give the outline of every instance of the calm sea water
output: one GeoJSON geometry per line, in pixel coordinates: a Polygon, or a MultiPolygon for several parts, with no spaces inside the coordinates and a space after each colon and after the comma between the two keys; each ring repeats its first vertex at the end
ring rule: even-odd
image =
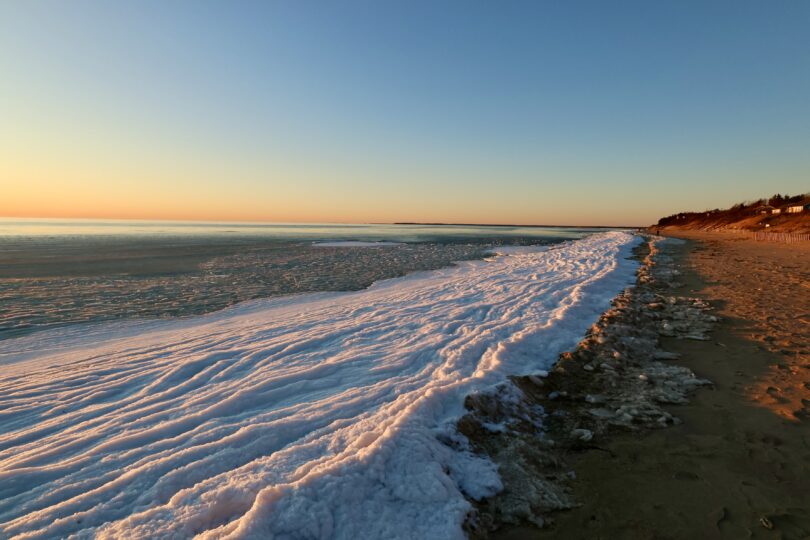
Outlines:
{"type": "Polygon", "coordinates": [[[120,220],[0,219],[0,339],[6,339],[57,326],[117,319],[145,319],[193,315],[217,310],[241,301],[284,294],[361,289],[378,280],[400,276],[415,271],[435,269],[461,261],[481,258],[491,246],[509,244],[521,245],[554,243],[589,235],[594,229],[567,228],[344,224],[228,223],[127,221],[120,220]],[[322,241],[398,242],[384,247],[351,246],[324,247],[317,244],[322,241]]]}
{"type": "Polygon", "coordinates": [[[493,226],[366,224],[282,223],[234,223],[116,220],[34,219],[0,218],[0,238],[53,238],[121,236],[132,237],[208,237],[226,236],[233,237],[268,238],[286,240],[389,240],[413,242],[453,238],[555,238],[568,239],[580,237],[595,230],[582,228],[493,226]]]}

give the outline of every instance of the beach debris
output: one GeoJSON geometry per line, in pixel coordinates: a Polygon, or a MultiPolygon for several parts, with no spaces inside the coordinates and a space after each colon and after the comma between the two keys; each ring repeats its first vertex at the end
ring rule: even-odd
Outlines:
{"type": "Polygon", "coordinates": [[[658,351],[652,356],[656,360],[676,360],[680,358],[680,356],[678,353],[663,351],[658,351]]]}
{"type": "Polygon", "coordinates": [[[535,375],[530,375],[527,377],[530,382],[536,386],[541,387],[544,385],[543,379],[535,375]]]}
{"type": "Polygon", "coordinates": [[[587,411],[593,416],[599,418],[611,418],[615,416],[615,413],[609,409],[605,408],[594,408],[587,411]]]}
{"type": "Polygon", "coordinates": [[[578,428],[571,431],[571,436],[572,438],[585,442],[591,441],[593,437],[593,432],[587,429],[578,428]]]}

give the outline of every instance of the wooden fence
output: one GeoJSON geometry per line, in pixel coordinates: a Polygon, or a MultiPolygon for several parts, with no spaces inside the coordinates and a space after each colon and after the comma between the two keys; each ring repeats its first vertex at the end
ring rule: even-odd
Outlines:
{"type": "Polygon", "coordinates": [[[810,241],[810,233],[775,233],[762,231],[760,232],[755,232],[751,233],[756,241],[770,241],[788,243],[793,243],[806,241],[810,241]]]}

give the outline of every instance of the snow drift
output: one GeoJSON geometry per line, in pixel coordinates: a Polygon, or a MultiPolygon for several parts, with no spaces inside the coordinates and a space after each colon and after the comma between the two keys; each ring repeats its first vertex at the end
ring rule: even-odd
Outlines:
{"type": "Polygon", "coordinates": [[[203,538],[462,538],[461,524],[470,507],[467,499],[493,494],[501,485],[493,464],[469,452],[453,427],[468,393],[487,390],[512,374],[527,374],[547,369],[561,352],[574,346],[614,296],[633,281],[634,262],[626,260],[635,239],[629,234],[611,231],[549,248],[505,249],[488,260],[382,282],[360,292],[297,296],[250,302],[210,315],[191,319],[89,326],[82,332],[65,328],[0,343],[0,536],[26,538],[78,537],[203,538]]]}

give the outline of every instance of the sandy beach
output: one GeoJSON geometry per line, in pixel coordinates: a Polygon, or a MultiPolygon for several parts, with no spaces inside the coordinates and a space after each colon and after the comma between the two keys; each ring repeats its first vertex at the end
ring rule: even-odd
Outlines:
{"type": "Polygon", "coordinates": [[[810,372],[810,274],[810,245],[758,242],[730,234],[672,230],[664,234],[688,240],[673,251],[680,274],[677,294],[705,299],[720,318],[706,341],[661,337],[662,348],[681,356],[673,362],[714,383],[694,393],[687,404],[666,407],[681,423],[668,428],[610,435],[592,448],[569,452],[565,459],[577,477],[571,484],[577,508],[554,513],[551,525],[543,529],[514,528],[500,533],[499,538],[785,538],[807,538],[810,534],[810,372]]]}

